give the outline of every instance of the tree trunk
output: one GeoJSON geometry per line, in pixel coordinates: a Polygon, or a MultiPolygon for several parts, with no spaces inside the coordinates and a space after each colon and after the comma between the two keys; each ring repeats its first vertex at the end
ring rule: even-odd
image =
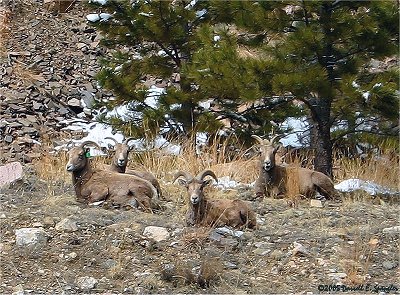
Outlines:
{"type": "Polygon", "coordinates": [[[314,151],[315,158],[314,159],[314,169],[323,173],[331,177],[333,176],[332,171],[332,144],[330,132],[330,115],[331,101],[330,99],[314,98],[311,104],[314,106],[310,113],[312,113],[311,120],[312,125],[310,143],[311,147],[314,151]]]}

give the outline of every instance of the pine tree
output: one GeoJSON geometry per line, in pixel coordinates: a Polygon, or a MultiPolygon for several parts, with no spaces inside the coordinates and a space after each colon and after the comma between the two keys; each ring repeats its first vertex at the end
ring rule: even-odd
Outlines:
{"type": "MultiPolygon", "coordinates": [[[[259,99],[265,94],[258,72],[260,68],[253,60],[240,55],[236,41],[230,35],[226,27],[210,23],[209,2],[191,1],[144,1],[110,0],[101,8],[113,15],[109,19],[93,23],[104,35],[102,44],[114,52],[112,57],[103,60],[102,70],[98,75],[98,80],[102,86],[112,91],[116,99],[98,103],[97,108],[107,107],[108,111],[117,106],[127,105],[131,111],[131,116],[123,120],[118,116],[107,118],[103,116],[99,118],[132,136],[142,137],[150,130],[153,135],[167,130],[175,134],[183,134],[189,137],[199,131],[204,131],[213,134],[223,127],[233,133],[247,137],[254,127],[264,131],[271,129],[270,120],[283,121],[288,113],[296,113],[296,107],[288,108],[278,107],[274,113],[265,104],[256,106],[250,104],[259,99]],[[149,98],[150,87],[156,81],[162,81],[166,89],[155,102],[149,98]],[[247,102],[250,107],[243,107],[247,102]]],[[[264,99],[270,101],[270,96],[264,99]]]]}
{"type": "MultiPolygon", "coordinates": [[[[235,34],[238,43],[261,50],[265,62],[257,64],[258,72],[261,76],[257,82],[264,81],[263,91],[283,97],[289,96],[302,103],[309,114],[312,125],[311,136],[311,146],[315,151],[315,169],[332,176],[332,148],[335,141],[347,134],[364,131],[396,136],[398,129],[399,108],[398,85],[398,70],[382,69],[375,72],[371,70],[371,59],[381,60],[398,52],[398,34],[399,28],[398,3],[394,1],[239,1],[225,2],[217,1],[209,2],[209,10],[213,15],[212,19],[216,23],[221,22],[234,25],[240,33],[235,34]],[[347,128],[332,135],[331,130],[335,123],[343,120],[347,122],[347,128]],[[362,130],[361,125],[367,123],[369,119],[373,119],[373,130],[362,130]]],[[[290,103],[294,100],[290,99],[286,103],[290,103]]]]}

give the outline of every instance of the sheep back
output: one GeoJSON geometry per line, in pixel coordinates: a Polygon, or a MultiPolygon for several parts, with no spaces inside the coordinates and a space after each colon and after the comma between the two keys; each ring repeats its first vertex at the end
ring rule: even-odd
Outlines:
{"type": "Polygon", "coordinates": [[[151,209],[151,200],[153,192],[146,182],[139,178],[123,174],[115,173],[108,171],[99,171],[94,171],[92,177],[87,181],[86,185],[82,188],[81,197],[85,199],[87,203],[91,203],[102,200],[107,200],[116,205],[123,205],[130,204],[133,197],[143,209],[151,209]]]}
{"type": "Polygon", "coordinates": [[[250,228],[254,228],[256,225],[256,218],[255,214],[243,200],[237,200],[220,199],[214,200],[207,201],[207,212],[206,217],[204,223],[207,225],[219,226],[228,225],[234,227],[248,226],[250,228]]]}

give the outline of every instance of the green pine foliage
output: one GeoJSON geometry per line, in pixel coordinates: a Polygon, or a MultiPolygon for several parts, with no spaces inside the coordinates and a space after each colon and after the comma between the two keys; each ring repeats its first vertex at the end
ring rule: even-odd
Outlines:
{"type": "Polygon", "coordinates": [[[399,99],[398,94],[398,72],[387,67],[375,71],[371,69],[371,59],[381,60],[398,54],[399,24],[398,3],[394,1],[342,1],[338,0],[310,1],[191,1],[109,0],[102,9],[112,14],[111,20],[94,23],[104,35],[103,44],[111,50],[113,57],[103,60],[103,67],[98,77],[102,86],[112,91],[116,98],[107,102],[99,102],[98,106],[111,109],[117,106],[129,104],[133,115],[127,122],[119,122],[117,117],[103,119],[135,136],[142,136],[150,131],[155,134],[168,127],[171,132],[187,134],[199,131],[215,133],[222,127],[223,120],[230,120],[230,131],[245,137],[250,133],[262,135],[270,133],[274,125],[283,121],[289,116],[308,115],[314,122],[320,144],[315,145],[326,148],[328,154],[333,143],[342,137],[360,133],[363,122],[371,121],[374,126],[365,132],[388,136],[397,136],[399,99]],[[156,81],[166,82],[165,91],[158,99],[156,107],[151,106],[148,99],[149,87],[156,81]],[[344,122],[341,129],[330,133],[331,127],[344,122]],[[204,108],[202,102],[212,100],[213,108],[204,108]]]}

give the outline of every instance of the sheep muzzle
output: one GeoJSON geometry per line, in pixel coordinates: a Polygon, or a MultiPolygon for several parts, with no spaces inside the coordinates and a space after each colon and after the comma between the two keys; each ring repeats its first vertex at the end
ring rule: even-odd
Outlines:
{"type": "Polygon", "coordinates": [[[200,196],[196,194],[194,194],[190,196],[190,200],[193,205],[197,205],[200,201],[200,196]]]}
{"type": "Polygon", "coordinates": [[[72,172],[74,169],[74,165],[72,164],[68,164],[66,165],[66,169],[68,172],[72,172]]]}

